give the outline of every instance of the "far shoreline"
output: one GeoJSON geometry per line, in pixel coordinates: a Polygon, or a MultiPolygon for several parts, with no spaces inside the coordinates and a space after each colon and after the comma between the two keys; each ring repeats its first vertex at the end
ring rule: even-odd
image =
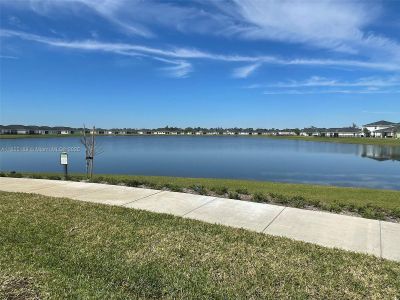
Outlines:
{"type": "MultiPolygon", "coordinates": [[[[161,135],[139,134],[135,134],[107,135],[97,134],[96,137],[166,137],[227,137],[234,138],[238,137],[253,138],[264,138],[288,140],[293,140],[315,142],[323,142],[345,144],[373,145],[386,146],[400,146],[400,139],[392,138],[376,138],[354,137],[318,137],[296,136],[287,136],[253,135],[186,135],[161,135]]],[[[82,134],[59,134],[43,135],[39,134],[33,135],[19,134],[21,135],[0,135],[0,140],[26,139],[54,138],[82,137],[82,134]]]]}

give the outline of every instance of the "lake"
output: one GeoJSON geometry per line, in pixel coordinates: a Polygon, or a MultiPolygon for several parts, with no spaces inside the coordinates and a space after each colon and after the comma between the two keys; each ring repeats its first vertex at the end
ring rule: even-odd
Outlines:
{"type": "MultiPolygon", "coordinates": [[[[96,140],[103,153],[95,160],[95,173],[150,175],[244,179],[297,183],[304,183],[400,190],[400,147],[328,143],[278,139],[259,137],[181,136],[100,136],[96,140]]],[[[63,137],[61,138],[46,138],[4,139],[0,140],[0,171],[63,172],[60,162],[60,151],[69,150],[69,172],[85,172],[84,150],[77,137],[63,137]]]]}

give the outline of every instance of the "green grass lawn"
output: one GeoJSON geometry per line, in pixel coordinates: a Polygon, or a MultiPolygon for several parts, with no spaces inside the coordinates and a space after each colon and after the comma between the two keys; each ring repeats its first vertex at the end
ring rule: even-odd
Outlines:
{"type": "MultiPolygon", "coordinates": [[[[383,219],[391,221],[400,221],[400,191],[367,189],[363,188],[350,188],[303,184],[293,184],[259,181],[203,178],[190,178],[159,176],[110,175],[95,175],[91,182],[115,184],[120,184],[158,189],[165,189],[180,192],[187,192],[266,203],[272,203],[301,208],[312,208],[339,213],[349,213],[372,219],[383,219]]],[[[62,174],[42,173],[6,174],[0,172],[0,176],[7,176],[55,179],[61,179],[62,174]]],[[[81,174],[71,174],[70,180],[84,180],[85,176],[81,174]]]]}
{"type": "Polygon", "coordinates": [[[371,256],[343,251],[242,230],[165,215],[123,208],[29,194],[0,192],[0,299],[158,299],[162,298],[197,299],[289,299],[397,299],[400,295],[400,264],[371,256]]]}
{"type": "Polygon", "coordinates": [[[299,140],[303,141],[324,142],[340,143],[351,144],[377,145],[392,146],[400,146],[400,139],[392,138],[361,138],[357,137],[351,138],[341,138],[321,137],[317,137],[295,136],[268,136],[268,138],[281,139],[299,140]]]}

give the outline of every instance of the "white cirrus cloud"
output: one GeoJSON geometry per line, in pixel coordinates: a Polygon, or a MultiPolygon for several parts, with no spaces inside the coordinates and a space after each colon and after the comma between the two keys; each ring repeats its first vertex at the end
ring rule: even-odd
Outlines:
{"type": "Polygon", "coordinates": [[[362,110],[362,113],[371,114],[400,114],[400,111],[368,111],[364,110],[363,112],[362,110]]]}
{"type": "Polygon", "coordinates": [[[250,88],[261,88],[265,87],[280,88],[296,88],[319,87],[366,87],[371,88],[400,86],[400,76],[396,75],[391,76],[383,77],[372,76],[370,77],[364,77],[351,81],[343,81],[336,79],[328,78],[317,76],[313,76],[307,79],[303,80],[291,80],[283,82],[279,82],[268,84],[254,84],[247,87],[250,88]]]}
{"type": "Polygon", "coordinates": [[[347,48],[352,48],[342,42],[361,38],[363,34],[361,28],[372,21],[376,18],[376,10],[372,10],[362,3],[351,1],[328,1],[324,0],[316,1],[291,1],[283,0],[279,1],[269,0],[260,1],[254,0],[234,0],[231,9],[235,11],[236,18],[242,21],[249,26],[243,31],[243,35],[253,38],[262,38],[294,42],[299,42],[313,44],[322,47],[327,47],[335,49],[343,46],[347,48]]]}
{"type": "Polygon", "coordinates": [[[394,89],[396,90],[386,90],[372,89],[374,90],[368,89],[325,89],[303,90],[295,90],[292,89],[288,90],[267,90],[263,92],[263,94],[268,95],[301,95],[324,94],[399,94],[400,90],[394,89]]]}
{"type": "Polygon", "coordinates": [[[236,78],[246,78],[250,75],[257,69],[261,66],[261,63],[257,63],[246,66],[237,68],[236,68],[233,72],[232,76],[236,78]]]}
{"type": "Polygon", "coordinates": [[[393,64],[400,64],[400,43],[395,39],[370,31],[370,27],[381,21],[384,14],[384,3],[380,1],[354,1],[332,0],[305,1],[299,0],[234,0],[220,1],[206,0],[202,1],[140,0],[26,0],[24,1],[3,1],[0,5],[17,7],[21,9],[28,9],[39,14],[52,16],[56,13],[78,15],[84,23],[88,11],[93,12],[128,33],[148,38],[157,37],[157,29],[166,27],[182,32],[193,32],[208,35],[216,35],[251,40],[269,40],[284,43],[293,43],[330,51],[346,53],[350,55],[355,55],[377,61],[384,59],[393,64]]]}
{"type": "Polygon", "coordinates": [[[236,30],[230,29],[233,34],[250,39],[264,39],[289,43],[296,43],[323,49],[365,56],[375,60],[385,58],[399,64],[400,60],[400,45],[398,41],[385,36],[369,32],[368,26],[375,24],[382,15],[382,3],[374,2],[331,0],[308,1],[294,0],[266,0],[262,1],[256,0],[235,0],[230,4],[213,1],[217,6],[236,21],[236,30]]]}
{"type": "MultiPolygon", "coordinates": [[[[206,59],[225,62],[243,62],[252,63],[252,65],[247,67],[248,74],[255,70],[260,64],[271,64],[291,66],[309,66],[332,67],[344,67],[372,69],[389,71],[400,70],[400,65],[395,65],[389,62],[377,62],[341,59],[337,60],[331,59],[312,59],[308,58],[290,59],[286,59],[278,57],[265,55],[256,56],[229,54],[218,54],[191,48],[184,48],[172,47],[164,48],[150,47],[145,45],[124,43],[103,42],[95,40],[71,40],[52,38],[14,30],[0,29],[0,37],[5,38],[9,38],[16,37],[21,39],[40,43],[55,47],[77,50],[90,51],[98,51],[131,56],[140,56],[172,58],[188,60],[189,59],[206,59]]],[[[246,68],[242,70],[242,74],[245,74],[246,68]]]]}
{"type": "Polygon", "coordinates": [[[156,60],[170,64],[172,65],[167,67],[163,67],[160,69],[167,73],[170,77],[179,78],[186,78],[193,70],[192,64],[186,61],[182,60],[174,60],[161,58],[157,57],[156,60]]]}
{"type": "Polygon", "coordinates": [[[0,55],[0,59],[17,59],[19,58],[15,56],[5,55],[0,55]]]}
{"type": "Polygon", "coordinates": [[[69,14],[80,16],[84,19],[88,9],[121,29],[126,33],[149,38],[156,35],[147,27],[135,20],[134,15],[140,14],[140,7],[144,1],[138,0],[24,0],[22,1],[4,1],[3,5],[8,5],[17,8],[30,10],[40,15],[54,16],[55,13],[71,13],[69,14]]]}

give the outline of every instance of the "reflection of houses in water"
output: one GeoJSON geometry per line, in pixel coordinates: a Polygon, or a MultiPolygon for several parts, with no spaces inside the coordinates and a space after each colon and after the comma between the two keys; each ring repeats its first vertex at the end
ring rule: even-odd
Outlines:
{"type": "Polygon", "coordinates": [[[360,145],[360,156],[372,159],[379,161],[385,161],[389,160],[396,161],[400,161],[400,147],[381,146],[371,145],[360,145]]]}

